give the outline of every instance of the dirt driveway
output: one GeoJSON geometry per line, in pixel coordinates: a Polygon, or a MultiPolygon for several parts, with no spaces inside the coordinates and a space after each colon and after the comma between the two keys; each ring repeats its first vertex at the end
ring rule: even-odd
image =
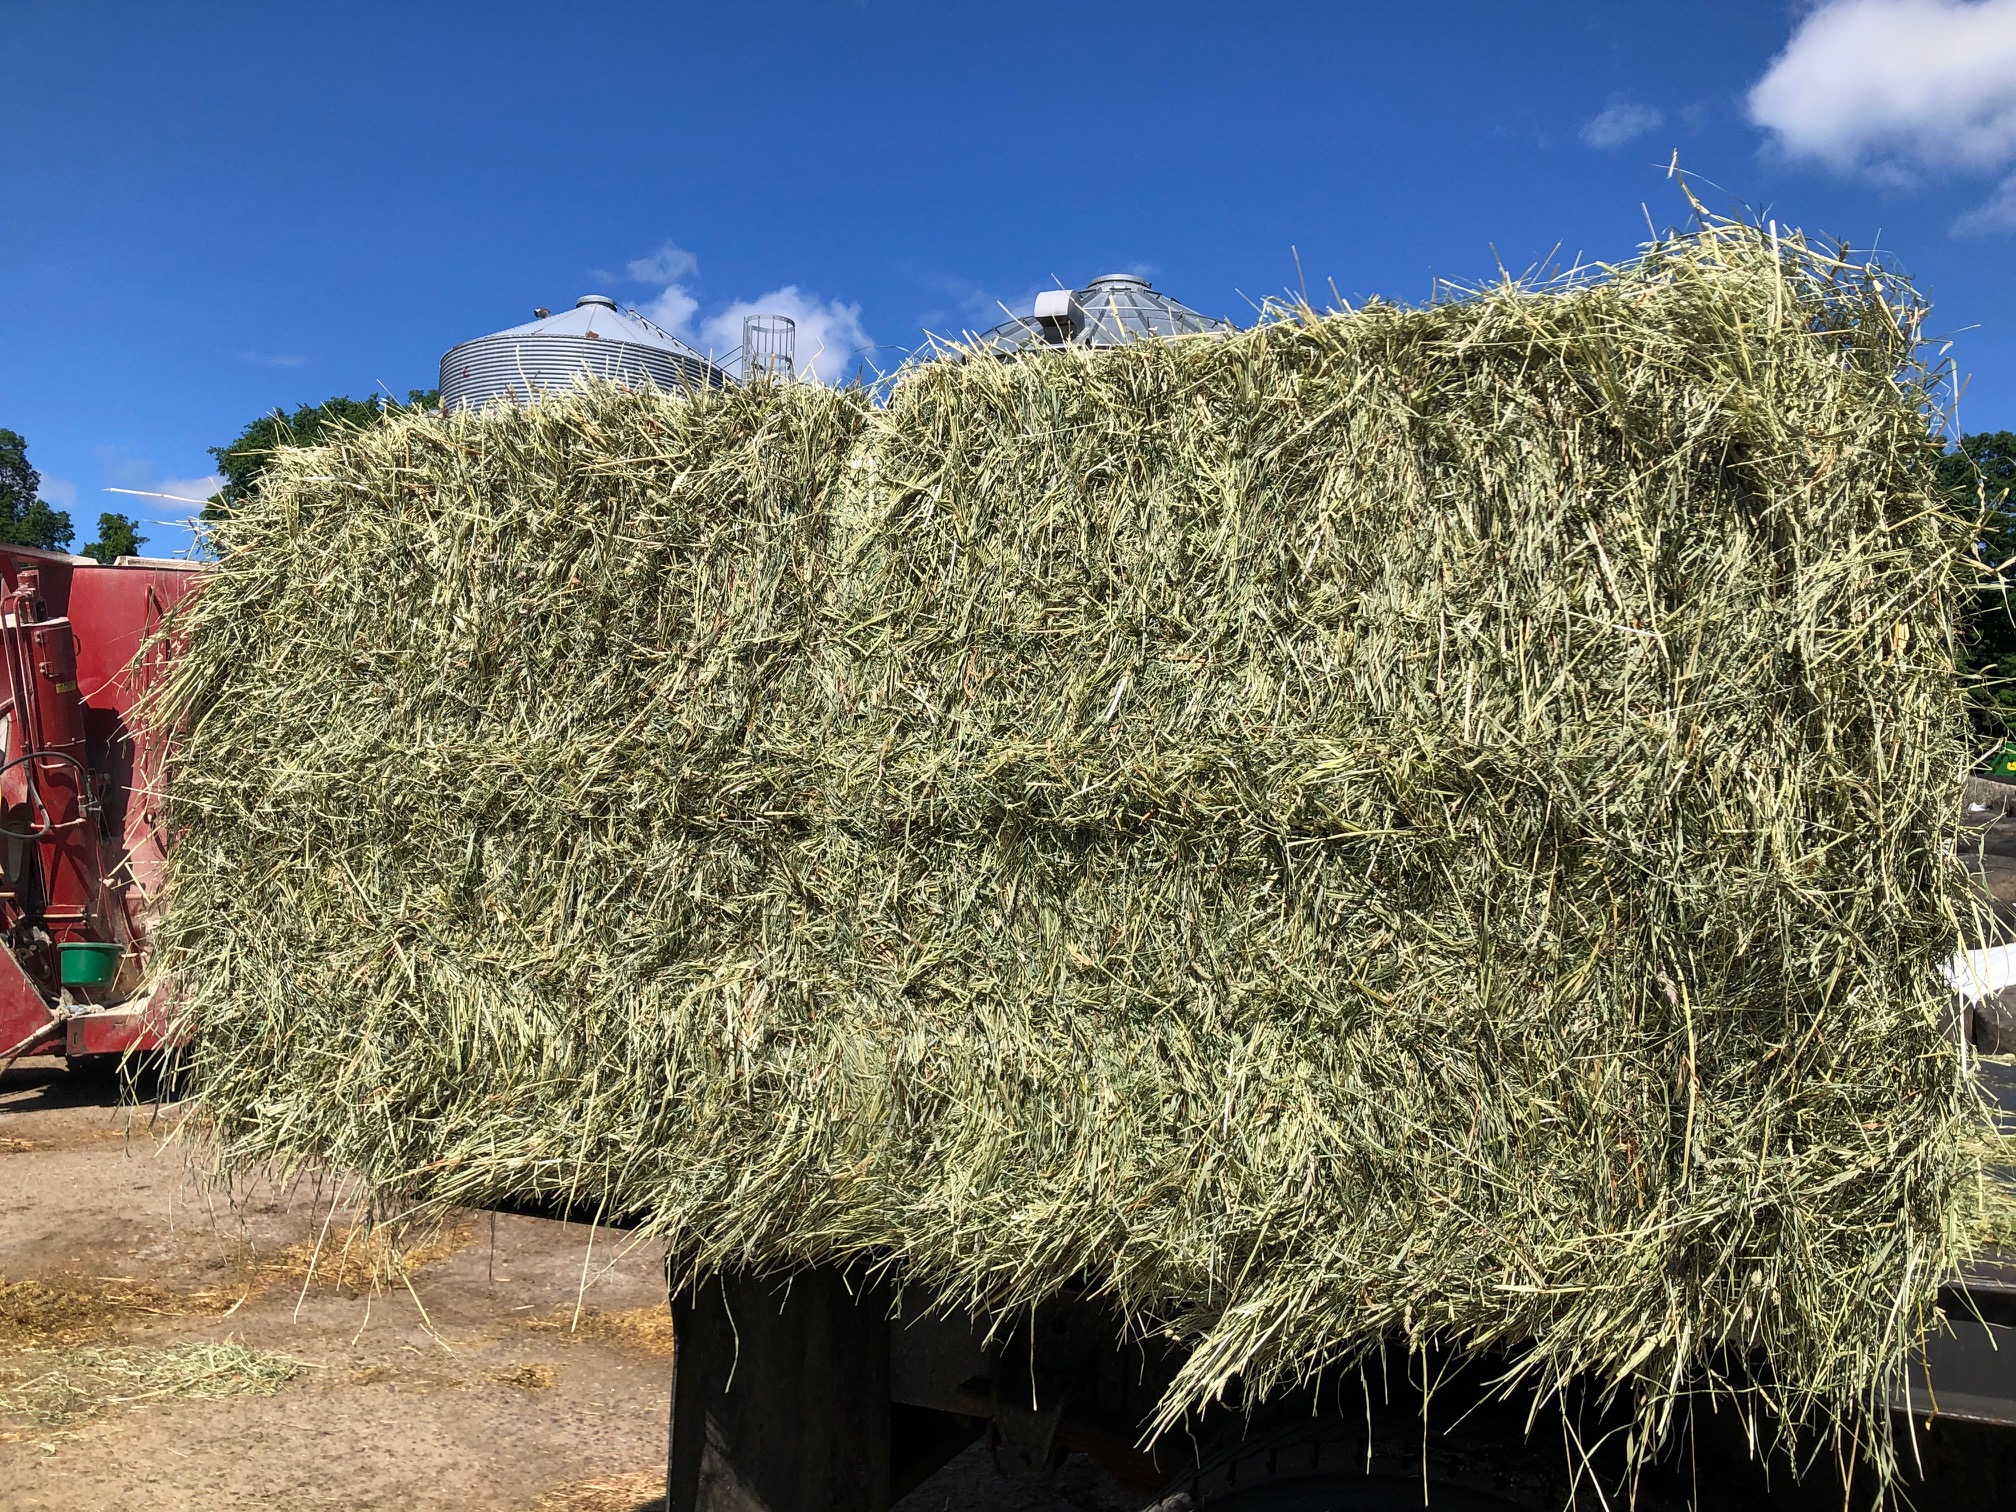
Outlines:
{"type": "Polygon", "coordinates": [[[308,1186],[240,1193],[235,1205],[191,1180],[171,1123],[121,1106],[110,1079],[73,1074],[55,1061],[24,1061],[0,1078],[0,1502],[3,1512],[216,1511],[223,1509],[537,1509],[541,1512],[636,1512],[661,1505],[671,1343],[657,1251],[624,1247],[622,1234],[524,1217],[477,1215],[416,1249],[410,1276],[386,1278],[384,1256],[344,1242],[348,1205],[308,1186]]]}

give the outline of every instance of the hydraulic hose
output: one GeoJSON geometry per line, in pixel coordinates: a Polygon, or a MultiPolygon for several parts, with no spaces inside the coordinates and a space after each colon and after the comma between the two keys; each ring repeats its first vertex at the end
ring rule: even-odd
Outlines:
{"type": "MultiPolygon", "coordinates": [[[[81,807],[89,808],[91,771],[81,761],[66,752],[50,749],[31,750],[0,765],[0,777],[17,765],[45,758],[67,762],[78,770],[81,782],[80,789],[81,807]]],[[[38,841],[47,837],[54,829],[47,806],[36,784],[30,781],[28,790],[33,807],[40,811],[39,827],[31,832],[15,831],[0,824],[0,836],[27,841],[38,841]]]]}

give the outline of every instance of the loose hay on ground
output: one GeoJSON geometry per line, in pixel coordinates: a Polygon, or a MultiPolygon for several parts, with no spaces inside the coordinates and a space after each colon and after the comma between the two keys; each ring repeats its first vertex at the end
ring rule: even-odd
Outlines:
{"type": "Polygon", "coordinates": [[[647,1470],[609,1476],[598,1476],[545,1492],[532,1512],[662,1512],[665,1507],[665,1473],[661,1470],[647,1470]]]}
{"type": "Polygon", "coordinates": [[[608,1311],[585,1306],[578,1313],[570,1307],[530,1320],[526,1326],[536,1330],[594,1339],[657,1355],[669,1356],[675,1350],[670,1307],[663,1305],[648,1305],[639,1308],[608,1311]]]}
{"type": "Polygon", "coordinates": [[[890,1263],[908,1285],[994,1316],[1080,1283],[1191,1349],[1164,1420],[1231,1391],[1264,1394],[1390,1341],[1494,1352],[1543,1386],[1585,1376],[1635,1402],[1644,1453],[1695,1389],[1886,1445],[1882,1397],[1962,1247],[1974,1101],[1949,1034],[1938,966],[1959,934],[1953,803],[1965,757],[1949,630],[1967,523],[1940,510],[1914,296],[1889,274],[1780,235],[1718,222],[1593,281],[1279,321],[1237,336],[917,368],[887,398],[766,385],[684,398],[604,390],[484,415],[404,416],[278,465],[219,534],[220,565],[168,628],[179,654],[152,717],[174,725],[172,906],[160,952],[196,1032],[193,1082],[227,1168],[322,1161],[434,1203],[581,1202],[635,1218],[685,1267],[890,1263]]]}
{"type": "Polygon", "coordinates": [[[246,1295],[240,1288],[204,1288],[182,1293],[125,1277],[64,1277],[51,1280],[0,1281],[0,1354],[99,1343],[122,1338],[135,1317],[199,1317],[227,1312],[246,1295]]]}
{"type": "Polygon", "coordinates": [[[554,1388],[558,1382],[558,1367],[548,1362],[526,1362],[512,1367],[495,1369],[486,1373],[485,1380],[525,1390],[546,1390],[554,1388]]]}
{"type": "Polygon", "coordinates": [[[307,1289],[326,1289],[354,1293],[374,1293],[405,1284],[422,1270],[466,1248],[476,1232],[468,1219],[450,1217],[419,1222],[368,1222],[338,1227],[310,1239],[269,1252],[247,1251],[242,1263],[254,1286],[292,1285],[307,1289]]]}
{"type": "Polygon", "coordinates": [[[60,1428],[116,1408],[167,1400],[220,1400],[247,1395],[272,1395],[309,1368],[305,1361],[230,1341],[157,1347],[79,1347],[52,1354],[23,1356],[0,1362],[0,1415],[27,1419],[42,1426],[60,1428]]]}

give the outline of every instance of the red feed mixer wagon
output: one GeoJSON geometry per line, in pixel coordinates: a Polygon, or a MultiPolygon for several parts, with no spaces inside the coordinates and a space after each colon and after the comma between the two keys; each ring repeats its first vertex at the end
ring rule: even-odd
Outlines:
{"type": "Polygon", "coordinates": [[[165,613],[194,583],[196,564],[124,557],[109,567],[83,557],[0,545],[0,854],[0,1068],[22,1055],[111,1056],[163,1045],[163,1016],[140,994],[152,906],[165,856],[158,802],[159,751],[130,725],[131,710],[153,669],[135,659],[165,613]]]}

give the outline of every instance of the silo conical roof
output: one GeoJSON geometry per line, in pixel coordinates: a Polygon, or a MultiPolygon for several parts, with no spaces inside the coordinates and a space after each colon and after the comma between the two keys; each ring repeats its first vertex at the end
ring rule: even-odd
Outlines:
{"type": "Polygon", "coordinates": [[[1037,315],[1013,317],[969,339],[966,347],[1006,355],[1055,346],[1112,347],[1148,337],[1162,338],[1234,329],[1232,322],[1204,315],[1159,292],[1139,275],[1116,273],[1096,278],[1083,288],[1067,294],[1059,290],[1039,302],[1037,315]]]}
{"type": "Polygon", "coordinates": [[[575,307],[453,347],[442,359],[440,389],[443,408],[481,408],[501,398],[522,402],[539,392],[570,387],[585,374],[629,385],[647,385],[674,391],[723,386],[729,375],[689,345],[606,295],[590,294],[577,299],[575,307]]]}

